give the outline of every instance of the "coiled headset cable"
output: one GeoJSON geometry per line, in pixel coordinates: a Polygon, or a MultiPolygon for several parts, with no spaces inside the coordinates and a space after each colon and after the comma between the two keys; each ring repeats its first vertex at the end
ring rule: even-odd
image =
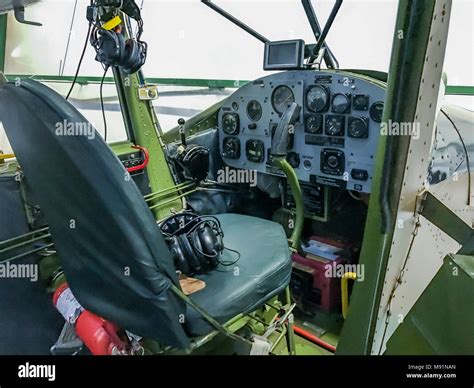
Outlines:
{"type": "MultiPolygon", "coordinates": [[[[217,217],[209,215],[200,215],[190,212],[186,212],[172,215],[163,221],[160,226],[160,230],[165,237],[169,238],[184,233],[192,241],[194,241],[195,236],[198,232],[200,226],[206,224],[210,224],[210,227],[214,230],[216,230],[223,240],[224,234],[219,220],[217,217]],[[163,230],[163,226],[167,224],[168,221],[181,216],[183,217],[187,216],[194,217],[183,225],[179,225],[178,229],[172,233],[168,233],[163,230]]],[[[224,245],[222,250],[226,250],[235,254],[237,258],[233,260],[225,261],[220,259],[217,251],[212,255],[205,253],[194,244],[193,243],[193,248],[202,256],[216,260],[218,264],[228,267],[234,265],[240,260],[241,256],[239,251],[229,248],[224,245]]]]}

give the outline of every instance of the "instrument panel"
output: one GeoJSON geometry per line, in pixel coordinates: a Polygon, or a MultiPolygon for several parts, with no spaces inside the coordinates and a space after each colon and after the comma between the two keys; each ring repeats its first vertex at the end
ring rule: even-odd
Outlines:
{"type": "Polygon", "coordinates": [[[301,106],[301,113],[289,138],[287,159],[294,169],[300,181],[340,187],[370,194],[373,175],[375,157],[379,136],[385,97],[385,88],[383,83],[366,77],[340,71],[325,71],[304,70],[283,72],[258,79],[245,85],[230,96],[221,108],[218,115],[220,152],[226,164],[235,168],[256,170],[261,173],[284,175],[270,164],[269,159],[272,137],[283,112],[294,102],[301,106]]]}

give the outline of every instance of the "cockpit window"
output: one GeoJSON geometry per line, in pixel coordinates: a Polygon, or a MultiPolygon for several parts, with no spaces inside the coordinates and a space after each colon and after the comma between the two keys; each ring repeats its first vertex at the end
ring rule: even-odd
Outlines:
{"type": "MultiPolygon", "coordinates": [[[[148,79],[167,80],[159,84],[160,98],[153,103],[164,132],[174,127],[179,116],[187,119],[232,94],[242,83],[231,84],[236,80],[252,80],[272,73],[263,71],[263,44],[196,0],[150,1],[139,2],[146,27],[143,36],[149,46],[148,58],[143,70],[148,79]]],[[[87,30],[87,22],[83,11],[89,0],[68,1],[45,0],[28,8],[28,19],[43,23],[42,28],[18,24],[12,14],[8,15],[5,74],[32,75],[39,79],[51,79],[45,83],[62,94],[66,94],[78,63],[87,30]],[[50,18],[52,5],[58,17],[50,18]],[[45,56],[45,43],[49,49],[45,56]]],[[[345,0],[326,39],[343,69],[367,69],[388,72],[398,3],[394,0],[345,0]]],[[[263,0],[259,1],[215,1],[270,40],[303,39],[307,43],[314,43],[314,38],[300,1],[263,0]]],[[[474,1],[455,1],[453,5],[444,71],[447,75],[448,85],[474,85],[474,58],[464,54],[465,47],[474,47],[474,34],[467,33],[462,27],[471,24],[470,18],[474,10],[474,1]]],[[[76,88],[70,100],[100,132],[104,131],[100,106],[98,80],[102,75],[102,67],[94,59],[95,54],[88,44],[79,75],[86,77],[76,88]]],[[[111,82],[104,85],[104,98],[108,128],[108,141],[113,143],[127,138],[115,87],[111,82]]],[[[312,1],[322,27],[333,7],[334,1],[312,1]]],[[[474,98],[467,96],[446,96],[446,101],[474,111],[474,98]]],[[[0,149],[8,149],[6,138],[0,128],[0,149]]]]}
{"type": "MultiPolygon", "coordinates": [[[[65,96],[70,88],[71,82],[76,70],[84,43],[88,26],[84,13],[89,1],[78,0],[76,7],[74,1],[57,1],[47,0],[32,5],[27,8],[28,19],[44,24],[40,27],[26,25],[16,22],[12,12],[8,13],[5,64],[5,73],[10,79],[18,77],[32,77],[43,82],[48,86],[65,96]],[[58,17],[51,17],[51,7],[58,17]]],[[[92,47],[88,44],[81,68],[80,76],[85,77],[76,86],[69,100],[93,125],[100,134],[104,135],[104,127],[99,96],[99,83],[104,71],[99,63],[95,61],[92,47]]],[[[107,139],[109,143],[126,140],[127,136],[117,96],[116,87],[111,81],[104,83],[103,92],[108,131],[107,139]]],[[[0,149],[7,148],[4,136],[0,134],[0,149]]],[[[113,76],[110,69],[107,76],[113,76]]]]}

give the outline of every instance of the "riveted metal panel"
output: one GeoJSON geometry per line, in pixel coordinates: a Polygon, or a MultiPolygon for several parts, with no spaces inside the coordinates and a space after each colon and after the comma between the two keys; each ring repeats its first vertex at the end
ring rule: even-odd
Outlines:
{"type": "Polygon", "coordinates": [[[402,188],[396,218],[396,224],[384,281],[372,346],[372,354],[384,353],[386,342],[411,308],[438,270],[446,253],[457,250],[458,244],[429,222],[418,217],[415,213],[418,195],[428,188],[428,171],[435,135],[435,121],[440,108],[439,95],[451,7],[451,1],[436,1],[430,31],[430,35],[425,57],[413,125],[414,133],[411,137],[402,188]],[[418,127],[419,136],[415,133],[418,127]],[[421,225],[416,226],[418,219],[421,225]]]}

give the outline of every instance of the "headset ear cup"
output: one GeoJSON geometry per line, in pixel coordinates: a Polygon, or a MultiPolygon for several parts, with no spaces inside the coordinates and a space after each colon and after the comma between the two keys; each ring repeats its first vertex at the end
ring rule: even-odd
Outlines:
{"type": "Polygon", "coordinates": [[[215,234],[212,228],[206,223],[197,231],[199,235],[200,241],[203,248],[203,252],[207,254],[208,255],[214,255],[217,253],[216,248],[216,241],[215,234]]]}
{"type": "Polygon", "coordinates": [[[219,254],[220,254],[224,251],[225,245],[224,247],[223,235],[221,231],[219,230],[217,234],[215,236],[217,241],[216,245],[216,249],[219,254]]]}
{"type": "Polygon", "coordinates": [[[115,33],[115,34],[117,38],[118,49],[117,58],[117,65],[120,66],[126,61],[127,57],[126,42],[125,38],[122,33],[115,33]]]}
{"type": "Polygon", "coordinates": [[[208,266],[208,257],[207,257],[202,253],[205,253],[202,246],[199,235],[195,232],[191,234],[192,241],[194,250],[196,256],[199,260],[204,269],[208,266]]]}
{"type": "Polygon", "coordinates": [[[124,69],[130,68],[133,64],[133,60],[136,55],[136,48],[133,40],[128,38],[125,42],[125,50],[124,59],[121,64],[124,69]]]}
{"type": "Polygon", "coordinates": [[[136,41],[132,39],[128,39],[125,43],[126,57],[122,65],[124,72],[128,74],[132,74],[139,70],[145,62],[146,58],[146,49],[144,43],[136,41]]]}
{"type": "Polygon", "coordinates": [[[97,32],[97,40],[96,38],[97,47],[96,49],[97,53],[96,60],[108,66],[116,66],[120,58],[120,43],[117,34],[114,32],[103,29],[99,29],[97,32]]]}
{"type": "Polygon", "coordinates": [[[184,255],[179,243],[177,235],[170,238],[170,250],[174,258],[175,264],[175,265],[181,272],[185,274],[189,274],[191,271],[191,269],[184,255]]]}
{"type": "Polygon", "coordinates": [[[219,263],[219,252],[216,246],[217,241],[215,236],[214,231],[210,225],[206,223],[201,227],[199,229],[196,234],[197,236],[196,240],[199,240],[202,250],[206,255],[209,264],[213,267],[217,266],[219,263]]]}
{"type": "Polygon", "coordinates": [[[194,251],[190,243],[186,234],[182,234],[182,235],[177,236],[186,259],[191,268],[193,272],[198,272],[202,271],[202,267],[200,261],[196,256],[194,251]]]}

